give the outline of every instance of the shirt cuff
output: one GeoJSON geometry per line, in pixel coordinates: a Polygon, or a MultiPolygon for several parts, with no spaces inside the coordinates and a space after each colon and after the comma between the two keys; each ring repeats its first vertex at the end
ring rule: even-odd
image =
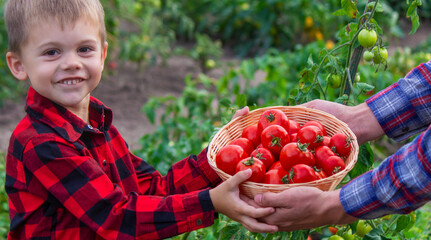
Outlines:
{"type": "Polygon", "coordinates": [[[222,180],[221,179],[215,171],[210,165],[207,158],[207,148],[203,150],[197,156],[197,161],[199,168],[207,179],[211,182],[211,186],[209,187],[214,187],[221,183],[222,180]]]}
{"type": "Polygon", "coordinates": [[[214,223],[215,218],[218,216],[215,212],[213,204],[209,193],[209,189],[208,189],[197,192],[189,196],[184,199],[185,212],[188,213],[187,219],[188,223],[188,230],[186,231],[191,231],[203,228],[210,226],[214,223]],[[195,206],[201,206],[199,207],[195,206]]]}
{"type": "Polygon", "coordinates": [[[343,207],[346,213],[357,218],[364,219],[373,219],[377,218],[393,213],[393,211],[386,207],[378,198],[376,194],[375,188],[372,183],[372,177],[373,173],[372,170],[358,177],[342,187],[340,194],[340,200],[343,207]]]}

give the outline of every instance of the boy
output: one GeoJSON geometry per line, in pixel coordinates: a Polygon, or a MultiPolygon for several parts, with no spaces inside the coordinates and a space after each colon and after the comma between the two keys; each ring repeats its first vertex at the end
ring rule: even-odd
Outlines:
{"type": "Polygon", "coordinates": [[[5,17],[9,39],[9,50],[6,56],[8,65],[13,75],[20,80],[29,79],[31,86],[28,93],[26,107],[27,114],[13,132],[7,155],[6,176],[6,188],[9,198],[11,225],[8,239],[156,239],[169,237],[211,225],[218,211],[241,223],[250,230],[272,232],[278,229],[274,226],[263,224],[255,220],[273,212],[273,208],[254,208],[239,197],[238,185],[250,176],[250,172],[242,171],[218,186],[220,180],[207,162],[205,149],[197,156],[191,156],[175,164],[166,176],[162,176],[152,167],[129,152],[125,143],[115,127],[111,125],[112,111],[90,95],[100,81],[108,46],[105,37],[104,15],[102,7],[98,0],[9,0],[5,7],[5,17]]]}

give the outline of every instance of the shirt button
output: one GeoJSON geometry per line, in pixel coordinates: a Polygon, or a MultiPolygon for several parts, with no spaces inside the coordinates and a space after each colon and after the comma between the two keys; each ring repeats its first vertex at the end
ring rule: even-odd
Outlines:
{"type": "Polygon", "coordinates": [[[202,225],[202,220],[200,219],[199,218],[196,222],[196,224],[199,225],[197,226],[202,225]]]}
{"type": "Polygon", "coordinates": [[[107,161],[105,160],[102,161],[103,166],[106,166],[107,165],[107,161]]]}

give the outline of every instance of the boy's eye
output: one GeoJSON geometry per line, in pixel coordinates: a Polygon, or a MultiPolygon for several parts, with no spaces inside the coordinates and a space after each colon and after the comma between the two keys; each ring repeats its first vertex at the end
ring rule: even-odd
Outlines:
{"type": "Polygon", "coordinates": [[[78,52],[87,53],[85,52],[90,52],[92,49],[89,47],[83,47],[79,48],[78,52]]]}
{"type": "Polygon", "coordinates": [[[59,52],[56,50],[49,50],[45,52],[45,55],[54,56],[58,54],[59,52]]]}

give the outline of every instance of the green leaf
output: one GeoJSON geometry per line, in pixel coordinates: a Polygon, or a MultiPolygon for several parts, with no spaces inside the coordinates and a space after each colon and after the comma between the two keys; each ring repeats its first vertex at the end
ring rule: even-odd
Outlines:
{"type": "Polygon", "coordinates": [[[372,150],[369,142],[366,143],[361,145],[359,149],[358,159],[353,169],[349,172],[349,176],[353,179],[369,170],[373,167],[374,161],[374,154],[372,150]]]}
{"type": "Polygon", "coordinates": [[[367,92],[372,90],[376,87],[374,86],[363,82],[360,82],[356,83],[357,88],[361,91],[363,92],[367,92]]]}
{"type": "Polygon", "coordinates": [[[257,69],[257,68],[253,61],[249,60],[244,60],[246,61],[242,61],[240,68],[240,71],[244,78],[248,80],[252,80],[254,79],[254,75],[257,69]]]}
{"type": "Polygon", "coordinates": [[[351,0],[342,0],[341,2],[342,8],[344,11],[344,15],[345,15],[353,19],[356,18],[357,8],[355,2],[354,2],[351,0]]]}
{"type": "Polygon", "coordinates": [[[395,231],[399,232],[405,229],[409,224],[411,220],[408,215],[401,215],[398,219],[396,224],[396,228],[395,231]]]}
{"type": "Polygon", "coordinates": [[[221,106],[225,107],[227,108],[231,106],[232,104],[231,100],[228,98],[222,98],[219,102],[221,106]]]}
{"type": "Polygon", "coordinates": [[[243,107],[247,105],[247,96],[244,94],[240,94],[238,95],[237,96],[236,101],[236,105],[240,107],[243,107]]]}
{"type": "Polygon", "coordinates": [[[417,12],[418,7],[422,5],[422,4],[421,0],[415,0],[413,1],[412,1],[407,11],[407,14],[406,14],[408,18],[411,18],[412,26],[412,28],[409,34],[410,35],[414,34],[417,30],[420,24],[419,20],[419,16],[417,12]]]}

